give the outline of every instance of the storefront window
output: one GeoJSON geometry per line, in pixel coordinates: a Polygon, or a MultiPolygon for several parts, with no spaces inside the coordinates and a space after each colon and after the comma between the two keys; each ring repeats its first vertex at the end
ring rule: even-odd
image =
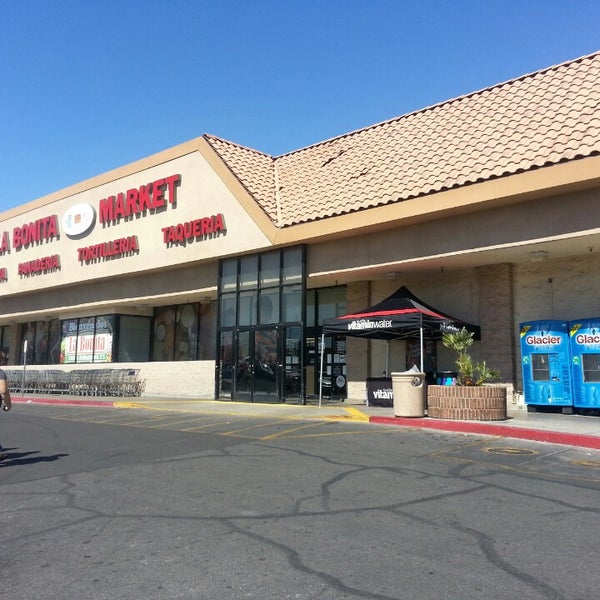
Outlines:
{"type": "Polygon", "coordinates": [[[283,255],[283,266],[282,275],[284,284],[291,284],[296,283],[300,284],[302,280],[302,248],[294,248],[285,251],[283,255]]]}
{"type": "Polygon", "coordinates": [[[283,318],[282,320],[286,322],[300,322],[302,318],[302,289],[301,285],[285,286],[283,292],[283,318]]]}
{"type": "Polygon", "coordinates": [[[31,322],[29,323],[25,323],[21,325],[20,361],[20,364],[35,364],[35,340],[36,322],[31,322]]]}
{"type": "MultiPolygon", "coordinates": [[[[154,310],[154,328],[152,344],[152,361],[183,361],[205,359],[209,356],[214,357],[214,351],[206,340],[200,344],[200,335],[210,334],[211,304],[191,303],[165,307],[154,310]],[[202,330],[201,314],[206,314],[208,323],[202,330]]],[[[211,341],[214,349],[214,336],[211,341]]],[[[231,298],[235,301],[235,295],[231,298]]]]}
{"type": "Polygon", "coordinates": [[[279,322],[279,289],[275,290],[269,290],[260,292],[259,301],[259,320],[260,324],[274,324],[279,322]]]}
{"type": "Polygon", "coordinates": [[[157,308],[154,313],[154,329],[152,357],[154,361],[172,361],[174,358],[175,332],[175,316],[176,318],[175,306],[157,308]]]}
{"type": "Polygon", "coordinates": [[[221,286],[223,291],[229,291],[237,289],[237,260],[229,260],[221,263],[221,286]]]}
{"type": "Polygon", "coordinates": [[[257,297],[255,291],[249,291],[239,293],[239,325],[255,325],[257,320],[257,297]]]}
{"type": "Polygon", "coordinates": [[[236,300],[237,298],[236,294],[222,294],[220,301],[220,312],[221,326],[225,327],[236,326],[236,300]]]}
{"type": "Polygon", "coordinates": [[[185,305],[179,305],[177,308],[176,325],[177,324],[175,340],[175,360],[180,361],[193,360],[197,359],[198,330],[198,304],[189,304],[185,305]]]}
{"type": "Polygon", "coordinates": [[[78,320],[75,319],[64,320],[62,326],[62,334],[60,358],[60,364],[66,364],[75,363],[77,358],[77,334],[78,320]]]}
{"type": "Polygon", "coordinates": [[[10,357],[10,346],[8,338],[8,328],[0,325],[0,365],[5,365],[9,363],[10,357]]]}
{"type": "Polygon", "coordinates": [[[200,303],[200,321],[198,347],[198,358],[201,360],[214,360],[216,357],[216,302],[200,303]]]}
{"type": "Polygon", "coordinates": [[[121,315],[119,321],[119,340],[117,352],[117,357],[120,362],[144,362],[149,360],[151,328],[151,319],[147,317],[125,315],[121,315]]]}
{"type": "Polygon", "coordinates": [[[218,369],[217,394],[248,401],[280,401],[286,397],[300,397],[303,389],[302,349],[304,288],[305,282],[305,247],[295,247],[223,261],[220,266],[218,336],[220,346],[217,350],[221,358],[218,369]],[[234,272],[239,274],[237,284],[234,289],[232,276],[234,272]],[[257,356],[261,368],[250,368],[257,356]]]}
{"type": "Polygon", "coordinates": [[[62,339],[60,345],[60,363],[66,364],[81,363],[109,363],[113,361],[113,346],[115,315],[89,317],[65,320],[62,324],[62,339]]]}
{"type": "Polygon", "coordinates": [[[306,323],[308,327],[314,327],[322,324],[325,319],[334,318],[346,313],[346,286],[337,286],[335,287],[323,288],[307,291],[306,310],[306,323]]]}
{"type": "Polygon", "coordinates": [[[96,317],[95,329],[93,347],[93,355],[92,362],[99,363],[108,363],[113,362],[113,344],[114,316],[107,316],[105,317],[96,317]]]}
{"type": "MultiPolygon", "coordinates": [[[[57,364],[59,360],[60,330],[60,322],[55,318],[54,320],[36,321],[22,324],[20,330],[20,336],[18,358],[17,364],[23,364],[25,358],[24,354],[25,346],[25,342],[27,342],[27,353],[26,360],[28,365],[34,365],[57,364]]],[[[7,340],[0,343],[0,349],[8,345],[7,340]]]]}
{"type": "Polygon", "coordinates": [[[321,325],[325,319],[333,318],[346,313],[346,290],[345,286],[336,286],[338,287],[326,288],[317,290],[317,296],[318,324],[321,325]]]}
{"type": "Polygon", "coordinates": [[[48,356],[45,364],[55,365],[60,363],[61,334],[60,319],[54,319],[48,322],[48,330],[47,334],[48,346],[48,356]]]}
{"type": "Polygon", "coordinates": [[[240,261],[240,282],[239,286],[240,290],[249,289],[256,289],[258,280],[258,256],[250,256],[248,257],[243,257],[240,261]]]}
{"type": "Polygon", "coordinates": [[[260,287],[271,287],[279,285],[280,277],[280,252],[270,252],[272,253],[265,254],[261,256],[260,277],[260,287]]]}

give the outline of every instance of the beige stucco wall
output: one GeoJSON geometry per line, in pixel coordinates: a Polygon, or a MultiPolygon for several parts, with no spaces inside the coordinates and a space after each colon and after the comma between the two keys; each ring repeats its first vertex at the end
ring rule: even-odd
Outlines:
{"type": "Polygon", "coordinates": [[[215,384],[215,361],[174,361],[165,362],[139,363],[140,378],[145,381],[144,397],[162,397],[200,399],[213,399],[215,384]]]}
{"type": "Polygon", "coordinates": [[[60,237],[18,250],[12,248],[0,258],[0,267],[7,269],[8,280],[0,283],[0,294],[6,296],[79,283],[182,266],[188,263],[213,260],[217,257],[270,247],[270,242],[199,152],[193,152],[175,159],[150,166],[137,172],[43,205],[33,204],[30,210],[3,220],[0,224],[0,237],[5,231],[12,237],[13,229],[56,214],[58,220],[60,237]],[[65,213],[76,204],[88,204],[98,212],[100,200],[175,174],[181,174],[181,180],[176,192],[176,205],[167,204],[162,212],[151,212],[121,220],[116,224],[102,225],[97,214],[95,227],[81,239],[70,239],[64,232],[61,221],[65,213]],[[223,213],[227,233],[170,246],[164,243],[162,229],[218,214],[223,213]],[[135,235],[138,239],[139,252],[109,260],[100,260],[88,264],[79,260],[77,249],[135,235]],[[18,264],[58,254],[60,258],[60,268],[54,272],[24,276],[18,276],[18,264]]]}
{"type": "MultiPolygon", "coordinates": [[[[144,385],[143,398],[150,398],[207,399],[214,399],[215,375],[215,361],[209,360],[205,361],[156,362],[146,363],[128,363],[124,362],[111,364],[52,365],[51,369],[55,371],[71,372],[76,371],[112,369],[130,369],[139,371],[138,378],[144,385]]],[[[9,367],[5,370],[16,374],[17,382],[23,374],[23,367],[9,367]]],[[[30,366],[25,369],[26,374],[45,368],[43,367],[30,366]]],[[[135,402],[137,397],[132,397],[125,399],[135,402]]]]}

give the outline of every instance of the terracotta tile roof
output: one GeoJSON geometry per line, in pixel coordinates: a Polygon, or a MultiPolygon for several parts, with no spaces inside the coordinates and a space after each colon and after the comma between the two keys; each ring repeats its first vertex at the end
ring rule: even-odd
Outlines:
{"type": "Polygon", "coordinates": [[[441,191],[600,153],[600,52],[540,71],[287,154],[274,158],[211,136],[204,136],[277,226],[282,227],[418,197],[441,191]]]}
{"type": "Polygon", "coordinates": [[[232,172],[271,219],[275,222],[277,221],[277,210],[275,192],[275,179],[274,158],[258,151],[224,140],[215,136],[205,135],[204,137],[221,157],[232,172]]]}

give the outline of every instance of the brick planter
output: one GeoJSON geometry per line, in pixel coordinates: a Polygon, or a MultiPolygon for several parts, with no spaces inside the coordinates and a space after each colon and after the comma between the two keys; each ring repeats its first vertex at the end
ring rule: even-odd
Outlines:
{"type": "Polygon", "coordinates": [[[434,418],[457,420],[499,421],[507,419],[507,401],[506,386],[451,386],[429,385],[427,389],[427,402],[428,416],[434,418]]]}

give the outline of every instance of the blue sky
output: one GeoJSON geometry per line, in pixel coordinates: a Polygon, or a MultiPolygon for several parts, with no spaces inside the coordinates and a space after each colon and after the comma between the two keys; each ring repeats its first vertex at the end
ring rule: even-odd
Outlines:
{"type": "Polygon", "coordinates": [[[429,0],[73,0],[3,0],[0,4],[0,118],[2,141],[0,148],[0,212],[209,132],[275,156],[586,54],[600,49],[600,0],[429,0]]]}

